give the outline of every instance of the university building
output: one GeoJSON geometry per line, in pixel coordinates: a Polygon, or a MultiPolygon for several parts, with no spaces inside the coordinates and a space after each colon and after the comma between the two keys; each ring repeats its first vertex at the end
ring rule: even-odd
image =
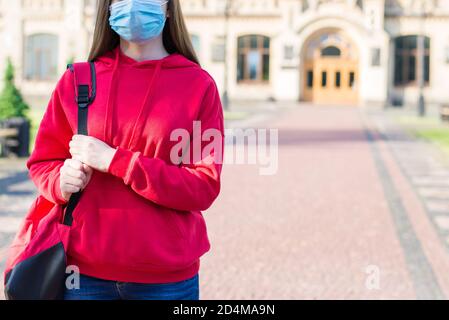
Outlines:
{"type": "MultiPolygon", "coordinates": [[[[202,65],[215,79],[222,93],[226,92],[231,100],[309,101],[318,104],[371,105],[401,105],[416,104],[420,90],[420,78],[425,82],[423,92],[428,103],[440,104],[449,102],[449,0],[181,0],[191,36],[202,65]],[[424,35],[423,45],[419,46],[419,35],[424,35]]],[[[17,84],[31,103],[36,105],[47,99],[68,62],[85,60],[90,47],[95,17],[96,0],[0,0],[0,38],[2,42],[0,53],[0,74],[4,70],[6,58],[10,56],[16,68],[17,84]]]]}

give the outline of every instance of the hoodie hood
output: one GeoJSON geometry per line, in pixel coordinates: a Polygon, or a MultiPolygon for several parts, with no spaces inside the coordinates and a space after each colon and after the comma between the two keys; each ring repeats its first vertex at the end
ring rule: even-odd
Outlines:
{"type": "Polygon", "coordinates": [[[127,66],[139,68],[150,68],[155,66],[161,63],[161,68],[166,69],[198,67],[197,64],[178,53],[173,53],[161,59],[157,60],[151,60],[137,61],[130,57],[124,54],[119,44],[117,47],[101,56],[95,60],[109,67],[113,67],[117,62],[122,66],[127,66]]]}

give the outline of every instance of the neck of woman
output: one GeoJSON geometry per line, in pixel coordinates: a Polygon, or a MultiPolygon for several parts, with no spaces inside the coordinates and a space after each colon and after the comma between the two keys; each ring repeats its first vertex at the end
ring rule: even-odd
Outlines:
{"type": "Polygon", "coordinates": [[[154,60],[158,60],[163,58],[169,55],[165,48],[163,44],[162,35],[152,40],[141,42],[131,42],[121,39],[120,43],[121,49],[123,53],[137,61],[154,60]]]}

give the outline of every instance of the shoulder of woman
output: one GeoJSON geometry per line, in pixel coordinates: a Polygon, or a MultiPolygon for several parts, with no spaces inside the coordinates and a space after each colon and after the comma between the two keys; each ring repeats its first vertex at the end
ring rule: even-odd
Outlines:
{"type": "Polygon", "coordinates": [[[66,94],[68,88],[73,88],[74,86],[74,77],[73,73],[70,69],[66,69],[61,76],[56,85],[56,90],[59,95],[65,95],[65,92],[66,94]]]}
{"type": "Polygon", "coordinates": [[[211,74],[200,66],[198,65],[197,65],[193,68],[195,68],[197,74],[197,78],[204,86],[207,90],[210,90],[217,89],[216,81],[215,80],[211,74]]]}

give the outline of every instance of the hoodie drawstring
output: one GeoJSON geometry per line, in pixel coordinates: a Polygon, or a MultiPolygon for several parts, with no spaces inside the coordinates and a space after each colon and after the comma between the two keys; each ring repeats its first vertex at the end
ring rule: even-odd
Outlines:
{"type": "Polygon", "coordinates": [[[111,133],[112,129],[111,128],[113,124],[112,121],[112,116],[114,111],[116,94],[117,88],[117,79],[119,60],[119,51],[117,51],[114,64],[113,69],[110,86],[109,87],[109,91],[104,122],[104,142],[110,144],[112,143],[111,138],[112,134],[111,133]]]}
{"type": "Polygon", "coordinates": [[[151,79],[146,93],[145,98],[141,106],[138,117],[136,120],[128,146],[128,150],[132,150],[137,146],[137,141],[134,144],[134,140],[136,140],[139,138],[140,134],[138,135],[135,133],[137,132],[141,133],[145,124],[145,120],[148,115],[150,108],[150,104],[153,91],[154,92],[153,88],[162,68],[163,61],[158,61],[153,75],[151,79]],[[139,128],[139,130],[136,129],[139,128]]]}
{"type": "MultiPolygon", "coordinates": [[[[112,135],[113,117],[115,109],[116,100],[117,94],[119,66],[120,52],[118,49],[117,52],[114,67],[112,74],[107,105],[105,119],[104,138],[106,143],[112,144],[112,135]]],[[[127,149],[132,150],[137,145],[137,140],[134,144],[134,140],[138,139],[139,135],[135,134],[142,131],[145,123],[140,123],[148,114],[150,108],[149,103],[151,99],[153,88],[162,68],[163,60],[157,62],[153,76],[152,76],[144,99],[140,109],[132,131],[131,137],[128,143],[127,149]],[[139,131],[136,129],[139,128],[139,131]]]]}

